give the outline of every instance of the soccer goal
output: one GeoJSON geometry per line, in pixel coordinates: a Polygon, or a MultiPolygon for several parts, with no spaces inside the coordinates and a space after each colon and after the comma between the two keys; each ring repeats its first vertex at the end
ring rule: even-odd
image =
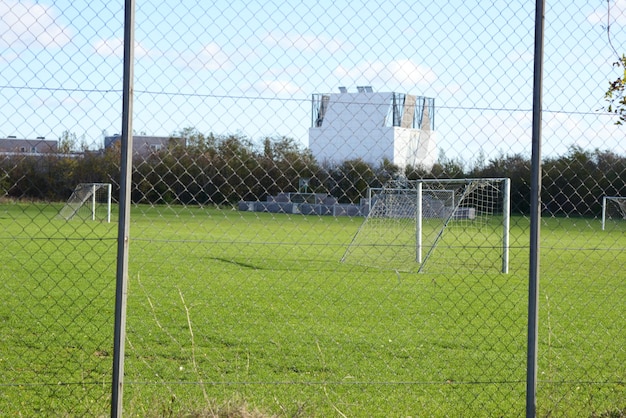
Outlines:
{"type": "Polygon", "coordinates": [[[626,220],[626,197],[612,196],[603,196],[602,211],[602,230],[606,230],[607,222],[612,221],[626,220]]]}
{"type": "Polygon", "coordinates": [[[341,261],[402,271],[436,272],[469,271],[477,270],[509,272],[510,182],[508,178],[485,178],[481,179],[427,179],[412,181],[393,181],[380,188],[370,188],[366,201],[369,211],[343,256],[341,261]]]}
{"type": "Polygon", "coordinates": [[[77,185],[72,194],[58,215],[64,219],[69,220],[78,217],[85,220],[102,220],[108,222],[111,220],[111,184],[107,183],[82,183],[77,185]]]}

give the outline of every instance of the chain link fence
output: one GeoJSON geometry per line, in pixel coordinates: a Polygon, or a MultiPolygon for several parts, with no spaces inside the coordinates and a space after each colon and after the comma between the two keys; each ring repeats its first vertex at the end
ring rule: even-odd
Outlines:
{"type": "MultiPolygon", "coordinates": [[[[123,399],[126,416],[496,416],[521,416],[526,407],[529,253],[530,201],[534,4],[527,2],[436,2],[374,1],[296,2],[199,2],[137,1],[135,21],[131,211],[123,399]]],[[[7,416],[101,416],[110,414],[120,186],[124,6],[121,2],[9,1],[0,4],[0,127],[0,282],[4,297],[0,309],[0,414],[7,416]]],[[[559,2],[546,7],[543,106],[543,161],[537,385],[537,416],[625,416],[626,147],[623,128],[606,108],[605,91],[623,68],[613,66],[626,46],[626,8],[622,1],[559,2]]]]}

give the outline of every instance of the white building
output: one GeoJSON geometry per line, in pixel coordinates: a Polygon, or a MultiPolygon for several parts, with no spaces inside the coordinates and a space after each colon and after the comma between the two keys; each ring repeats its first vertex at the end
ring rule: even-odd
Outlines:
{"type": "Polygon", "coordinates": [[[342,86],[338,94],[314,94],[312,101],[312,122],[309,131],[309,148],[319,162],[338,163],[346,160],[359,158],[370,163],[378,164],[385,158],[402,168],[408,165],[430,169],[436,160],[436,141],[434,127],[434,99],[418,96],[392,92],[384,93],[373,92],[372,87],[358,87],[358,93],[349,93],[342,86]]]}

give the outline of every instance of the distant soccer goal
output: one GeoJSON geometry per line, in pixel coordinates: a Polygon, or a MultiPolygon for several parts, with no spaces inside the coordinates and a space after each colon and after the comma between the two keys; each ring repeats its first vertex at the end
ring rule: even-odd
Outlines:
{"type": "Polygon", "coordinates": [[[58,215],[64,219],[69,220],[77,217],[84,220],[100,220],[110,222],[111,218],[111,184],[107,183],[82,183],[77,185],[72,194],[58,215]]]}
{"type": "Polygon", "coordinates": [[[603,196],[602,213],[602,230],[605,230],[609,222],[613,222],[622,221],[626,220],[626,197],[612,196],[603,196]]]}
{"type": "Polygon", "coordinates": [[[482,270],[509,273],[510,183],[508,178],[487,178],[483,179],[427,179],[412,181],[393,181],[380,188],[369,189],[366,203],[369,207],[369,212],[342,257],[342,261],[351,263],[403,271],[433,272],[482,270]]]}

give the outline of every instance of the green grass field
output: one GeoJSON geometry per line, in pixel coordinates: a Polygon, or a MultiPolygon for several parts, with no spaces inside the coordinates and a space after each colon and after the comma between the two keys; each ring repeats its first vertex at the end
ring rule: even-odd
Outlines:
{"type": "MultiPolygon", "coordinates": [[[[509,275],[467,262],[461,265],[445,261],[447,269],[425,274],[340,261],[363,219],[263,214],[201,208],[134,206],[131,225],[124,402],[127,416],[175,416],[229,402],[242,402],[271,414],[289,416],[522,416],[525,406],[528,257],[528,218],[512,218],[509,275]]],[[[0,239],[3,245],[0,275],[5,297],[0,308],[0,374],[3,384],[0,394],[0,415],[89,416],[108,414],[111,379],[117,224],[58,220],[59,205],[0,204],[0,239]]],[[[626,409],[626,335],[624,331],[626,290],[626,223],[618,223],[601,232],[599,219],[551,219],[543,219],[541,259],[538,410],[540,416],[596,416],[626,409]]],[[[475,250],[476,236],[465,243],[453,240],[476,258],[490,258],[493,251],[475,250]]]]}

